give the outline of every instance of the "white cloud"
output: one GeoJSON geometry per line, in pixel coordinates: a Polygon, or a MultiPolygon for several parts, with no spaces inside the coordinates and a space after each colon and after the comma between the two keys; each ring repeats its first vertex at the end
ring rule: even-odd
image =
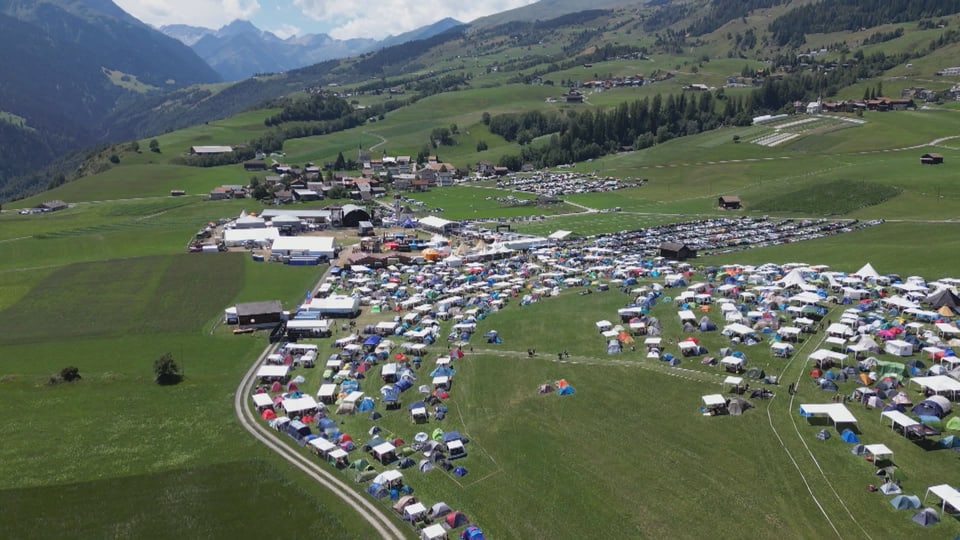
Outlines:
{"type": "Polygon", "coordinates": [[[237,19],[249,20],[261,9],[258,0],[113,0],[117,5],[135,17],[146,23],[156,26],[171,24],[185,24],[216,29],[237,19]]]}
{"type": "Polygon", "coordinates": [[[306,16],[318,21],[338,20],[338,26],[329,32],[333,37],[341,39],[360,37],[382,38],[388,35],[395,35],[427,25],[446,17],[451,17],[463,22],[469,22],[479,17],[531,4],[537,0],[489,0],[485,2],[464,2],[445,0],[381,0],[373,4],[368,0],[292,0],[294,5],[300,9],[306,16]]]}
{"type": "Polygon", "coordinates": [[[302,30],[298,27],[294,25],[288,24],[282,24],[268,31],[272,32],[275,35],[281,39],[286,39],[290,37],[297,36],[302,34],[302,30]]]}

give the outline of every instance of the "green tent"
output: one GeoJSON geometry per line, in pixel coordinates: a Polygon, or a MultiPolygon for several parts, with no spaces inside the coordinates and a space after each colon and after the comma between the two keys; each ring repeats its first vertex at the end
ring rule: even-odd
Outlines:
{"type": "Polygon", "coordinates": [[[444,433],[444,431],[440,428],[436,428],[433,432],[431,438],[436,441],[440,441],[441,440],[444,433]]]}
{"type": "Polygon", "coordinates": [[[378,471],[374,470],[365,470],[357,472],[355,479],[356,483],[362,483],[370,481],[378,475],[378,471]]]}
{"type": "Polygon", "coordinates": [[[951,430],[960,431],[960,417],[953,417],[947,422],[945,426],[947,430],[951,430]]]}
{"type": "Polygon", "coordinates": [[[904,363],[885,361],[878,361],[875,368],[876,371],[881,378],[888,375],[894,375],[901,378],[905,373],[906,367],[904,363]]]}
{"type": "Polygon", "coordinates": [[[370,464],[367,460],[363,458],[359,458],[350,464],[350,468],[361,471],[365,470],[370,464]]]}

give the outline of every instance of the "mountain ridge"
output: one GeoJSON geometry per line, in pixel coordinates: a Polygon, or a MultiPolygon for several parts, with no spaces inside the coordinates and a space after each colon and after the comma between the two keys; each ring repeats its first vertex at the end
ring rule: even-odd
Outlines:
{"type": "Polygon", "coordinates": [[[301,68],[328,60],[352,57],[371,51],[432,37],[464,23],[448,17],[436,22],[401,34],[388,36],[381,40],[366,38],[337,39],[325,33],[307,34],[284,39],[267,30],[262,30],[249,21],[237,19],[219,29],[180,25],[161,26],[159,30],[170,37],[177,39],[191,48],[227,81],[238,81],[257,74],[279,72],[301,68]]]}

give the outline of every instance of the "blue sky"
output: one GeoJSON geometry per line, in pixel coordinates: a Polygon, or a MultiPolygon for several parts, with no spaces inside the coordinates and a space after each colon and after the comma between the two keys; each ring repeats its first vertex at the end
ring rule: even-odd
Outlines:
{"type": "Polygon", "coordinates": [[[530,4],[536,0],[488,0],[484,2],[470,2],[459,0],[113,0],[117,5],[144,22],[156,26],[175,24],[219,28],[237,19],[249,20],[259,28],[273,32],[283,38],[295,35],[326,33],[340,39],[359,37],[383,38],[388,35],[395,35],[430,24],[446,17],[468,22],[479,17],[530,4]]]}

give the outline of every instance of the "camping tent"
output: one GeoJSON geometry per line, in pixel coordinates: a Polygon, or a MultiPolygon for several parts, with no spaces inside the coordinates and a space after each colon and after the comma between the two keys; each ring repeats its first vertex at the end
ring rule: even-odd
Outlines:
{"type": "Polygon", "coordinates": [[[819,440],[828,440],[831,436],[830,432],[825,429],[821,429],[823,430],[818,431],[815,437],[819,440]]]}
{"type": "Polygon", "coordinates": [[[738,416],[743,414],[746,410],[753,407],[752,403],[748,401],[738,398],[731,398],[728,403],[727,408],[730,415],[738,416]]]}
{"type": "Polygon", "coordinates": [[[940,521],[939,515],[938,515],[936,510],[932,508],[924,508],[912,516],[912,520],[922,526],[927,526],[932,525],[940,521]]]}
{"type": "Polygon", "coordinates": [[[885,342],[884,351],[895,356],[906,357],[913,355],[913,344],[904,340],[895,339],[885,342]]]}
{"type": "Polygon", "coordinates": [[[481,529],[477,526],[471,525],[462,531],[460,536],[461,540],[485,540],[485,537],[481,529]]]}
{"type": "Polygon", "coordinates": [[[892,481],[888,481],[881,485],[879,489],[880,492],[886,495],[895,495],[901,493],[901,489],[899,485],[892,481]]]}
{"type": "Polygon", "coordinates": [[[949,400],[942,396],[934,395],[920,402],[911,409],[911,412],[919,416],[934,416],[941,419],[951,411],[952,406],[949,400]]]}
{"type": "Polygon", "coordinates": [[[890,501],[891,505],[896,509],[900,510],[905,509],[915,509],[920,507],[920,498],[914,495],[900,495],[893,497],[890,501]]]}
{"type": "Polygon", "coordinates": [[[446,515],[444,520],[446,524],[450,529],[454,529],[463,526],[468,525],[470,522],[466,515],[459,511],[455,511],[446,515]]]}
{"type": "Polygon", "coordinates": [[[453,511],[445,502],[439,502],[432,505],[428,511],[428,517],[432,519],[436,519],[444,516],[453,511]]]}
{"type": "Polygon", "coordinates": [[[851,443],[856,443],[860,442],[858,437],[853,431],[848,428],[843,430],[841,437],[844,442],[851,443]]]}

